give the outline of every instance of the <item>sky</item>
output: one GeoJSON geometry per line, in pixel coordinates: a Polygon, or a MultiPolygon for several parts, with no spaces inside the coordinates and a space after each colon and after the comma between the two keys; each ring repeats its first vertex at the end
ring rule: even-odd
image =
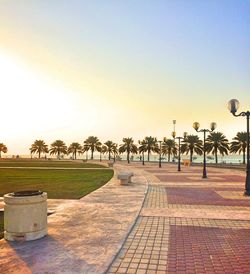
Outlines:
{"type": "Polygon", "coordinates": [[[0,84],[1,104],[0,109],[1,119],[0,142],[8,146],[8,154],[28,154],[30,145],[38,138],[49,144],[60,138],[68,145],[73,142],[82,143],[90,135],[97,136],[103,142],[110,140],[121,143],[123,137],[133,137],[136,142],[146,136],[153,136],[159,139],[170,137],[173,130],[173,120],[176,120],[176,128],[177,136],[181,136],[185,130],[190,134],[197,134],[192,127],[193,122],[198,121],[202,128],[208,128],[211,122],[217,122],[217,131],[223,132],[230,141],[238,131],[246,131],[246,119],[233,117],[227,109],[227,102],[234,97],[240,101],[240,111],[250,110],[250,0],[244,0],[120,0],[0,0],[0,84]]]}

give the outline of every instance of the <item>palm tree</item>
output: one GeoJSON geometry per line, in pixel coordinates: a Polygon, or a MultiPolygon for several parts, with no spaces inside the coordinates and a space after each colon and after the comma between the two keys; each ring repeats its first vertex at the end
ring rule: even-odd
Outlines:
{"type": "Polygon", "coordinates": [[[100,154],[100,163],[102,160],[102,154],[106,153],[107,149],[108,148],[104,145],[102,145],[98,147],[97,146],[97,150],[100,154]]]}
{"type": "Polygon", "coordinates": [[[106,147],[107,148],[106,151],[108,154],[109,161],[111,158],[111,154],[115,154],[114,155],[118,153],[117,146],[118,145],[113,142],[109,140],[104,143],[104,144],[106,147]]]}
{"type": "Polygon", "coordinates": [[[144,166],[144,154],[147,150],[146,144],[145,140],[140,141],[140,139],[138,142],[140,146],[139,145],[138,151],[139,149],[139,154],[143,153],[142,154],[142,158],[143,164],[144,166]]]}
{"type": "Polygon", "coordinates": [[[102,145],[98,138],[94,136],[89,136],[84,142],[84,146],[86,147],[90,147],[89,148],[91,151],[91,158],[93,161],[93,154],[95,150],[98,150],[101,145],[102,145]]]}
{"type": "Polygon", "coordinates": [[[217,165],[218,161],[218,152],[223,156],[224,154],[228,155],[229,146],[228,141],[228,140],[224,134],[220,132],[211,132],[208,136],[206,140],[206,150],[209,154],[211,151],[214,156],[215,154],[215,162],[217,165]]]}
{"type": "Polygon", "coordinates": [[[247,139],[247,132],[238,132],[236,136],[236,137],[233,138],[234,141],[231,142],[230,147],[230,152],[233,153],[237,153],[241,154],[242,151],[243,153],[243,164],[247,163],[246,162],[246,157],[247,139]]]}
{"type": "Polygon", "coordinates": [[[87,144],[84,144],[82,147],[82,153],[86,152],[86,162],[88,159],[88,152],[90,148],[91,147],[87,144]]]}
{"type": "Polygon", "coordinates": [[[157,152],[159,151],[159,147],[157,142],[157,138],[150,136],[146,137],[145,137],[143,141],[145,148],[145,152],[149,153],[148,154],[148,162],[150,159],[150,153],[153,152],[157,152]]]}
{"type": "Polygon", "coordinates": [[[113,150],[114,160],[115,162],[117,155],[118,157],[119,152],[118,145],[117,143],[114,143],[113,150]]]}
{"type": "Polygon", "coordinates": [[[5,145],[2,143],[0,143],[0,159],[1,157],[1,152],[6,153],[7,153],[8,149],[7,149],[6,145],[5,145]]]}
{"type": "Polygon", "coordinates": [[[65,143],[61,140],[58,140],[54,141],[51,145],[51,149],[49,150],[50,154],[50,155],[57,154],[57,156],[60,160],[60,155],[63,154],[67,154],[67,147],[65,143]]]}
{"type": "Polygon", "coordinates": [[[35,141],[31,146],[29,150],[30,150],[31,154],[34,153],[38,153],[38,156],[40,160],[41,153],[48,153],[48,144],[47,146],[43,140],[35,140],[35,141]]]}
{"type": "Polygon", "coordinates": [[[173,155],[175,156],[177,154],[177,150],[175,141],[172,139],[168,139],[164,137],[164,139],[162,145],[162,154],[164,155],[168,155],[168,162],[170,162],[170,156],[173,155]]]}
{"type": "Polygon", "coordinates": [[[77,152],[79,154],[83,153],[82,152],[82,147],[79,143],[75,142],[73,142],[68,148],[68,154],[72,153],[73,160],[74,159],[76,159],[77,152]]]}
{"type": "Polygon", "coordinates": [[[183,141],[181,147],[181,153],[186,153],[186,154],[190,153],[190,162],[192,162],[193,158],[193,154],[194,152],[199,155],[202,155],[203,150],[202,146],[203,148],[202,142],[197,135],[187,135],[185,139],[183,141]]]}
{"type": "Polygon", "coordinates": [[[122,153],[126,152],[127,154],[127,162],[130,163],[130,153],[137,153],[137,147],[134,143],[134,142],[133,138],[123,138],[123,140],[124,144],[120,145],[119,152],[122,153]]]}

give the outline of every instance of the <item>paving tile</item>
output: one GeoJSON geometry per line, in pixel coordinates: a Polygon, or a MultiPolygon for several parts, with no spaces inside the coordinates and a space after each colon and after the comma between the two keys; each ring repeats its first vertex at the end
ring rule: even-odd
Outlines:
{"type": "Polygon", "coordinates": [[[250,229],[242,229],[214,227],[209,227],[173,225],[171,226],[170,239],[170,244],[168,254],[168,270],[171,271],[175,267],[177,272],[182,271],[186,264],[190,268],[195,268],[200,273],[206,269],[223,269],[228,273],[236,273],[237,266],[240,264],[244,274],[248,271],[250,266],[250,262],[244,265],[244,262],[248,262],[248,255],[250,251],[250,243],[249,239],[250,229]],[[241,252],[240,260],[235,260],[235,254],[241,252]],[[191,252],[193,256],[192,259],[187,257],[185,254],[189,253],[191,252]],[[172,258],[176,258],[177,264],[172,258]]]}

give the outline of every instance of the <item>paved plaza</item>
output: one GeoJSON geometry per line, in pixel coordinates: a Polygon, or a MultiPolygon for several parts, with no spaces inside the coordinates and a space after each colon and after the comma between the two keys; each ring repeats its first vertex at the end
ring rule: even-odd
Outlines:
{"type": "Polygon", "coordinates": [[[115,176],[108,184],[77,201],[60,201],[60,206],[56,207],[56,200],[49,202],[53,207],[53,214],[48,217],[48,236],[36,241],[21,243],[12,243],[0,240],[0,273],[141,273],[158,274],[172,273],[250,273],[250,262],[249,258],[250,250],[250,197],[243,196],[245,173],[241,171],[216,168],[208,168],[208,179],[202,179],[202,166],[182,167],[182,172],[177,172],[177,164],[163,164],[162,168],[158,168],[157,163],[146,163],[144,167],[138,163],[125,164],[115,163],[115,176]],[[122,170],[134,171],[133,184],[126,186],[121,186],[116,178],[117,173],[122,170]]]}

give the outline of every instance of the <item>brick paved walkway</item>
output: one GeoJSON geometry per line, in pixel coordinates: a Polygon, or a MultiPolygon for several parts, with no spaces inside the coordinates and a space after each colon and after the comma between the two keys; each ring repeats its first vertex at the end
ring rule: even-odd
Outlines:
{"type": "Polygon", "coordinates": [[[207,180],[201,179],[201,167],[187,167],[178,173],[175,165],[166,165],[161,170],[147,164],[145,172],[149,182],[148,191],[140,214],[131,232],[109,269],[107,273],[147,273],[151,274],[178,273],[250,273],[250,260],[248,259],[250,252],[250,197],[243,196],[244,188],[244,172],[232,170],[225,170],[210,168],[207,180]]]}

